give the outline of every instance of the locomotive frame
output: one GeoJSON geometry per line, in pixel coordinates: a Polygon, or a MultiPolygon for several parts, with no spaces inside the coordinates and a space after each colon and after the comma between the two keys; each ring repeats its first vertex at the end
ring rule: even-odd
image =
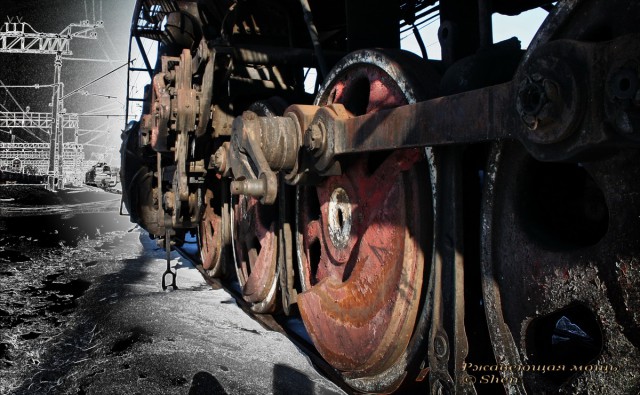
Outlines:
{"type": "Polygon", "coordinates": [[[318,352],[354,391],[377,394],[426,387],[433,393],[483,393],[481,372],[492,371],[506,393],[638,393],[640,376],[632,367],[640,361],[639,317],[640,163],[639,2],[631,1],[566,0],[555,3],[543,0],[340,1],[274,0],[222,1],[138,0],[132,21],[131,48],[139,51],[145,67],[129,66],[130,86],[139,73],[152,79],[141,97],[128,92],[128,103],[142,103],[142,117],[128,125],[123,135],[121,178],[124,202],[132,219],[165,245],[180,245],[188,232],[198,235],[203,266],[210,276],[236,280],[244,298],[256,313],[300,315],[318,352]],[[493,43],[491,18],[494,13],[513,15],[540,6],[550,13],[525,52],[515,40],[493,43]],[[423,43],[421,57],[399,50],[400,31],[417,31],[416,23],[438,17],[442,60],[429,60],[423,43]],[[318,71],[313,94],[305,91],[305,71],[318,71]],[[157,63],[143,45],[143,38],[158,42],[157,63]],[[606,379],[593,373],[607,366],[606,379]]]}

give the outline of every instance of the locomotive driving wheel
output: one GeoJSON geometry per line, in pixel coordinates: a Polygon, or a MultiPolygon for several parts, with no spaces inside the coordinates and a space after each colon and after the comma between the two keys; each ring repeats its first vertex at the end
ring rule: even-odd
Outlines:
{"type": "Polygon", "coordinates": [[[640,188],[632,180],[640,175],[640,163],[637,150],[623,150],[618,154],[588,162],[574,163],[537,162],[515,143],[494,146],[484,206],[482,243],[483,251],[484,290],[489,324],[494,329],[491,343],[503,346],[495,352],[506,363],[515,365],[526,362],[533,365],[566,366],[566,370],[546,372],[525,372],[507,385],[531,393],[553,392],[584,393],[637,393],[638,376],[622,366],[637,366],[640,356],[637,351],[639,326],[637,301],[638,295],[638,261],[640,233],[640,188]],[[591,369],[606,375],[607,380],[589,373],[591,369]]]}
{"type": "Polygon", "coordinates": [[[213,182],[208,183],[204,193],[203,212],[202,218],[198,227],[198,240],[201,259],[203,267],[211,277],[220,277],[224,275],[225,261],[225,246],[229,244],[230,234],[229,224],[230,218],[228,203],[228,199],[225,199],[223,195],[222,181],[216,178],[213,182]]]}
{"type": "MultiPolygon", "coordinates": [[[[637,370],[625,368],[638,365],[640,360],[639,277],[640,233],[640,162],[637,148],[620,145],[616,150],[600,149],[563,161],[538,161],[519,144],[504,142],[493,145],[485,178],[481,234],[483,286],[485,309],[496,360],[505,365],[552,366],[546,371],[531,369],[502,375],[507,393],[577,393],[636,394],[640,385],[637,370]]],[[[603,42],[637,32],[640,7],[637,3],[584,1],[558,6],[558,12],[540,29],[530,53],[547,40],[571,39],[576,41],[603,42]]],[[[622,46],[609,75],[604,95],[610,106],[623,104],[629,92],[637,93],[636,72],[628,73],[628,64],[638,65],[636,51],[622,46]]],[[[603,129],[616,123],[596,124],[603,129]]]]}
{"type": "MultiPolygon", "coordinates": [[[[316,186],[299,187],[297,194],[297,245],[303,291],[298,298],[298,305],[305,325],[318,351],[331,365],[339,370],[347,383],[359,391],[386,392],[396,390],[413,365],[423,357],[427,347],[422,343],[428,323],[426,285],[431,261],[433,218],[432,191],[429,178],[429,163],[424,150],[408,149],[389,152],[360,155],[341,159],[342,175],[327,177],[316,186]]],[[[390,54],[368,50],[353,53],[341,61],[330,75],[317,97],[316,104],[321,106],[339,103],[354,115],[370,113],[421,100],[435,91],[414,78],[416,71],[425,72],[419,59],[400,53],[390,54]]],[[[437,77],[428,80],[432,85],[437,77]]]]}
{"type": "Polygon", "coordinates": [[[276,234],[277,215],[272,211],[272,207],[264,206],[255,198],[244,195],[232,199],[232,240],[238,281],[242,290],[242,295],[244,299],[252,304],[252,310],[261,313],[271,312],[275,309],[276,291],[278,280],[276,271],[277,263],[278,242],[276,234]]]}
{"type": "MultiPolygon", "coordinates": [[[[231,232],[233,249],[237,278],[242,291],[243,298],[251,304],[251,309],[258,313],[269,313],[275,311],[277,307],[277,289],[279,281],[278,264],[279,243],[278,234],[278,221],[279,217],[278,204],[270,205],[263,205],[257,198],[245,195],[240,195],[232,197],[231,204],[231,232]]],[[[282,99],[274,97],[267,100],[256,102],[250,106],[249,110],[261,116],[274,116],[281,113],[287,105],[282,99]]]]}

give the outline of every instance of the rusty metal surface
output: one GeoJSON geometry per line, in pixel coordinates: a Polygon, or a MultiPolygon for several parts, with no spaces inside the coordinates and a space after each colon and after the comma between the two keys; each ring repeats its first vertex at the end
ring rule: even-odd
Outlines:
{"type": "MultiPolygon", "coordinates": [[[[520,140],[532,155],[541,160],[572,160],[595,154],[606,146],[614,150],[622,145],[637,144],[640,115],[635,97],[639,78],[635,49],[640,41],[636,35],[626,35],[611,41],[600,43],[559,40],[539,46],[518,71],[513,81],[425,101],[392,107],[399,97],[387,88],[392,76],[372,76],[369,82],[363,75],[377,72],[372,69],[352,70],[349,78],[358,86],[354,93],[345,93],[342,81],[330,90],[331,102],[315,111],[310,125],[299,113],[284,117],[260,117],[247,113],[235,120],[231,151],[227,156],[232,159],[234,177],[248,179],[238,186],[238,193],[249,193],[263,198],[263,202],[272,203],[278,186],[272,171],[297,169],[300,175],[307,167],[324,176],[340,174],[339,157],[343,155],[417,147],[477,143],[506,139],[520,140]],[[370,88],[370,96],[365,98],[348,96],[367,94],[357,90],[370,88]],[[304,144],[306,150],[298,157],[298,148],[304,144]]],[[[290,182],[296,182],[296,174],[288,178],[290,182]]]]}
{"type": "MultiPolygon", "coordinates": [[[[278,163],[284,160],[289,156],[296,156],[290,151],[282,150],[278,151],[278,144],[273,144],[274,140],[268,139],[282,130],[278,127],[284,123],[292,124],[293,120],[285,117],[260,117],[252,111],[246,111],[234,120],[232,133],[231,144],[224,146],[227,165],[225,174],[232,174],[235,179],[231,185],[231,193],[235,195],[247,195],[260,198],[262,203],[271,205],[276,201],[278,186],[277,177],[269,165],[278,163]],[[262,122],[269,122],[271,118],[275,120],[274,129],[266,129],[262,132],[262,122]],[[266,157],[265,153],[272,153],[269,159],[276,159],[271,164],[266,157]]],[[[287,137],[296,138],[293,133],[283,138],[286,142],[287,137]]],[[[295,131],[295,126],[291,129],[295,131]]]]}
{"type": "MultiPolygon", "coordinates": [[[[496,144],[490,156],[483,207],[482,228],[482,264],[485,308],[497,362],[507,366],[550,364],[565,366],[569,372],[531,372],[513,371],[502,376],[516,378],[504,383],[507,393],[636,393],[640,385],[640,377],[635,369],[628,367],[638,365],[638,308],[631,305],[638,295],[637,257],[640,249],[637,183],[633,181],[640,171],[637,148],[625,141],[617,151],[606,150],[601,143],[596,156],[587,157],[577,163],[540,163],[515,144],[496,144]]],[[[523,70],[539,61],[534,58],[558,42],[544,43],[550,40],[566,39],[600,41],[596,43],[578,43],[571,59],[592,56],[594,60],[580,75],[581,88],[589,91],[587,127],[613,140],[633,140],[636,125],[619,119],[631,120],[638,108],[629,97],[636,93],[637,35],[638,3],[615,2],[606,6],[598,1],[564,2],[540,30],[525,59],[527,63],[523,70]]],[[[552,158],[554,149],[566,152],[572,149],[570,140],[553,148],[539,148],[552,158]]],[[[564,55],[556,53],[556,60],[564,55]]]]}
{"type": "MultiPolygon", "coordinates": [[[[138,142],[157,152],[157,172],[147,163],[135,177],[142,189],[128,188],[147,227],[156,231],[170,224],[183,232],[200,224],[202,263],[212,276],[223,273],[224,228],[232,227],[234,259],[244,300],[253,312],[272,312],[282,304],[285,314],[295,313],[295,302],[318,351],[351,387],[363,392],[391,392],[415,377],[430,384],[431,392],[472,392],[464,367],[468,349],[464,319],[468,308],[463,273],[477,261],[468,258],[462,244],[462,228],[478,226],[461,212],[460,168],[462,152],[481,151],[486,141],[514,140],[494,147],[486,173],[479,167],[478,183],[486,183],[482,225],[484,304],[497,364],[514,366],[531,363],[637,366],[640,328],[638,258],[640,254],[638,133],[640,129],[640,69],[637,2],[560,1],[533,41],[512,81],[493,86],[488,78],[454,95],[437,97],[438,75],[429,67],[383,51],[356,51],[341,61],[321,86],[314,105],[293,105],[279,117],[262,112],[258,101],[278,93],[295,104],[299,87],[300,65],[316,65],[309,49],[298,49],[291,24],[279,31],[271,23],[261,24],[265,16],[288,16],[243,2],[232,10],[219,40],[202,41],[196,52],[183,51],[180,57],[162,57],[162,71],[153,79],[151,103],[143,120],[138,142]],[[200,178],[206,170],[232,179],[233,199],[217,197],[200,178]],[[218,209],[233,201],[232,218],[226,220],[218,209]],[[288,35],[282,46],[266,44],[264,39],[288,35]],[[293,199],[297,200],[296,226],[288,214],[293,199]],[[296,197],[291,196],[291,185],[298,185],[296,197]],[[419,94],[425,80],[431,88],[419,94]],[[205,201],[202,221],[199,203],[205,201]]],[[[569,376],[514,372],[517,382],[505,385],[507,393],[572,392],[633,393],[640,385],[637,372],[621,368],[603,378],[589,371],[569,376]]],[[[458,12],[454,0],[443,2],[444,17],[440,30],[446,68],[465,51],[476,49],[475,17],[458,12]],[[470,22],[456,28],[455,20],[470,22]]],[[[454,78],[464,79],[463,66],[449,68],[454,78]]],[[[485,67],[501,61],[489,55],[485,67]]],[[[485,42],[489,36],[488,25],[482,25],[485,42]]],[[[502,2],[499,9],[514,9],[502,2]]]]}
{"type": "Polygon", "coordinates": [[[640,383],[640,375],[630,367],[639,364],[637,306],[629,303],[637,297],[638,276],[633,273],[640,250],[638,186],[633,181],[640,173],[637,150],[627,150],[607,159],[575,165],[563,164],[544,164],[536,161],[514,144],[495,149],[489,178],[492,191],[486,198],[483,230],[485,290],[489,325],[497,329],[493,343],[502,356],[512,354],[504,363],[511,364],[534,363],[577,365],[616,365],[620,370],[607,373],[606,379],[587,373],[558,377],[536,373],[523,374],[523,382],[531,393],[562,390],[573,392],[589,388],[594,392],[611,393],[613,387],[619,393],[631,393],[640,383]],[[589,340],[577,343],[571,336],[564,342],[552,339],[552,335],[558,333],[563,315],[576,324],[589,340]],[[528,303],[513,303],[524,300],[528,303]]]}
{"type": "Polygon", "coordinates": [[[418,103],[385,112],[355,118],[345,121],[344,142],[335,141],[334,154],[339,154],[384,149],[383,147],[394,148],[459,143],[478,142],[512,137],[518,129],[508,111],[496,112],[494,109],[512,101],[512,86],[507,83],[493,87],[418,103]]]}
{"type": "MultiPolygon", "coordinates": [[[[227,154],[237,182],[233,185],[235,192],[261,197],[263,202],[270,204],[274,202],[277,186],[273,171],[298,169],[300,175],[306,166],[325,176],[340,174],[338,157],[342,155],[426,146],[477,143],[506,139],[519,139],[535,157],[542,160],[567,160],[586,156],[606,145],[613,148],[633,141],[639,111],[629,108],[632,92],[621,92],[617,88],[605,98],[605,82],[608,70],[622,54],[632,53],[639,40],[635,35],[628,35],[609,42],[595,43],[561,40],[539,46],[520,68],[514,80],[506,83],[412,104],[405,103],[392,109],[399,96],[387,87],[394,76],[375,75],[375,69],[351,70],[349,78],[358,88],[345,95],[343,83],[339,82],[330,90],[331,102],[317,110],[309,126],[299,124],[307,121],[295,114],[285,117],[258,117],[249,111],[235,120],[231,151],[227,154]],[[614,124],[620,134],[633,136],[622,141],[607,125],[614,124]],[[304,143],[308,155],[298,156],[298,149],[304,143]],[[369,97],[355,97],[364,93],[358,90],[370,88],[369,97]],[[609,104],[609,115],[605,114],[605,99],[609,104]],[[365,78],[366,73],[372,73],[371,80],[365,78]]],[[[629,85],[638,80],[637,72],[627,66],[608,78],[610,82],[629,85]]],[[[625,63],[635,62],[633,55],[625,63]]],[[[288,179],[296,183],[295,174],[288,179]]],[[[326,91],[322,100],[328,100],[326,91]]]]}
{"type": "Polygon", "coordinates": [[[155,178],[153,172],[155,168],[155,154],[146,151],[144,156],[140,154],[140,141],[138,137],[139,125],[137,123],[126,129],[122,136],[123,142],[121,149],[121,165],[120,176],[123,187],[123,202],[133,222],[138,223],[152,235],[160,235],[165,233],[164,221],[158,221],[159,204],[157,198],[157,185],[154,189],[155,178]]]}
{"type": "MultiPolygon", "coordinates": [[[[411,217],[419,209],[410,203],[418,196],[407,193],[418,188],[403,180],[402,171],[408,171],[416,158],[414,153],[414,158],[402,158],[403,155],[393,155],[373,177],[364,177],[364,166],[351,171],[349,176],[331,178],[318,188],[318,198],[322,203],[320,220],[311,221],[306,227],[305,241],[307,250],[313,242],[320,242],[320,261],[306,264],[318,266],[314,274],[310,272],[314,287],[299,296],[298,301],[305,324],[322,355],[339,369],[365,374],[374,374],[390,367],[408,344],[416,315],[423,268],[421,248],[415,241],[418,226],[411,217]],[[339,207],[332,211],[331,195],[339,191],[334,200],[339,207]],[[346,199],[348,194],[354,206],[346,199]],[[351,213],[346,207],[354,207],[351,213]]],[[[415,171],[409,174],[416,178],[415,171]]]]}
{"type": "Polygon", "coordinates": [[[429,338],[428,366],[430,370],[428,376],[432,394],[440,392],[472,395],[476,393],[472,382],[464,369],[469,348],[465,325],[465,287],[464,274],[466,261],[463,234],[464,227],[463,216],[463,148],[458,147],[433,148],[434,166],[432,177],[438,187],[436,192],[435,257],[432,263],[430,283],[430,295],[433,305],[429,338]],[[454,367],[451,372],[450,365],[454,367]]]}
{"type": "MultiPolygon", "coordinates": [[[[293,119],[286,117],[275,117],[283,112],[286,104],[281,98],[272,99],[253,103],[245,113],[235,122],[231,144],[224,144],[214,161],[216,166],[220,169],[221,162],[230,162],[227,170],[242,180],[231,182],[232,205],[233,215],[231,220],[236,271],[244,298],[252,304],[252,309],[257,312],[271,312],[278,308],[278,285],[283,281],[283,290],[289,291],[288,283],[293,273],[280,273],[292,265],[290,251],[288,260],[285,251],[292,249],[290,231],[285,229],[286,221],[284,197],[276,201],[279,184],[266,161],[273,158],[282,145],[288,142],[296,144],[297,136],[283,136],[281,125],[293,124],[293,119]],[[247,150],[254,154],[258,152],[258,163],[262,165],[256,174],[250,162],[255,155],[249,156],[243,153],[247,150]],[[282,219],[280,215],[279,206],[283,206],[282,219]],[[261,202],[254,196],[262,196],[261,202]],[[273,126],[269,131],[265,125],[273,126]],[[268,171],[267,176],[260,169],[268,171]]],[[[271,160],[270,165],[285,164],[287,155],[271,160]]],[[[283,295],[286,312],[289,308],[289,292],[283,295]]],[[[281,194],[285,191],[280,184],[281,194]]]]}
{"type": "Polygon", "coordinates": [[[295,307],[297,303],[298,288],[295,286],[296,282],[296,273],[294,266],[296,263],[294,255],[294,223],[293,212],[291,204],[294,200],[294,189],[281,182],[279,194],[281,197],[278,202],[279,204],[279,227],[278,232],[279,244],[278,261],[279,287],[281,291],[281,297],[283,312],[288,316],[296,312],[295,307]]]}
{"type": "MultiPolygon", "coordinates": [[[[340,164],[344,174],[327,178],[314,187],[298,187],[298,255],[305,291],[298,295],[298,305],[306,328],[322,356],[333,366],[340,370],[350,385],[362,391],[391,391],[398,386],[416,355],[427,351],[411,336],[416,327],[424,328],[428,319],[424,311],[425,260],[429,260],[429,248],[422,243],[429,232],[430,206],[419,203],[430,197],[425,191],[426,159],[422,149],[397,150],[387,155],[362,155],[340,164]]],[[[415,101],[413,86],[409,85],[410,73],[403,75],[393,58],[372,52],[363,51],[357,55],[347,59],[332,73],[333,79],[319,95],[321,105],[341,104],[345,112],[358,114],[371,113],[415,101]],[[399,80],[393,81],[389,76],[396,72],[399,80]]]]}
{"type": "Polygon", "coordinates": [[[164,79],[164,73],[157,73],[153,78],[152,112],[150,113],[151,125],[150,144],[153,149],[157,151],[165,151],[168,149],[166,140],[168,135],[170,112],[171,107],[170,98],[164,79]]]}
{"type": "MultiPolygon", "coordinates": [[[[630,144],[637,135],[638,106],[629,102],[636,91],[610,93],[605,97],[605,81],[619,81],[625,85],[637,86],[638,75],[634,48],[638,45],[638,36],[628,35],[610,42],[596,44],[563,40],[540,46],[521,68],[513,81],[489,87],[389,109],[381,107],[381,111],[360,113],[347,107],[345,111],[319,110],[310,126],[310,131],[317,131],[318,138],[305,140],[305,145],[319,156],[316,167],[319,171],[325,170],[339,155],[424,146],[477,143],[502,139],[516,139],[522,141],[533,155],[544,160],[571,159],[607,145],[613,147],[630,144]],[[614,124],[627,141],[621,141],[605,123],[614,124]],[[609,117],[604,113],[605,101],[610,104],[609,117]],[[607,73],[613,66],[618,72],[607,78],[607,73]]],[[[334,92],[340,96],[340,86],[334,92]]]]}
{"type": "MultiPolygon", "coordinates": [[[[224,214],[216,212],[216,200],[214,200],[214,194],[211,189],[207,189],[204,198],[204,208],[203,215],[198,228],[198,237],[201,259],[203,268],[207,270],[212,277],[219,277],[223,271],[223,250],[225,242],[223,235],[225,225],[222,218],[224,214]]],[[[230,220],[227,214],[226,223],[230,220]]]]}
{"type": "MultiPolygon", "coordinates": [[[[539,106],[528,113],[519,111],[529,130],[520,140],[532,155],[541,160],[583,159],[588,156],[594,156],[608,148],[613,149],[626,146],[637,146],[638,124],[630,121],[636,116],[638,107],[623,97],[635,95],[637,88],[632,86],[631,77],[618,75],[627,65],[636,63],[640,36],[631,33],[608,41],[595,43],[567,40],[557,40],[540,46],[521,67],[516,77],[521,83],[521,94],[530,87],[543,86],[543,92],[532,101],[539,106]],[[611,89],[622,85],[625,89],[611,89]],[[615,125],[624,125],[621,129],[615,125]]],[[[518,103],[523,101],[519,94],[518,103]]]]}
{"type": "Polygon", "coordinates": [[[252,303],[255,312],[271,312],[275,307],[275,299],[277,282],[277,264],[278,242],[276,231],[277,217],[258,202],[256,198],[240,195],[233,207],[232,228],[234,255],[236,263],[236,271],[241,288],[243,296],[247,301],[252,303]]]}

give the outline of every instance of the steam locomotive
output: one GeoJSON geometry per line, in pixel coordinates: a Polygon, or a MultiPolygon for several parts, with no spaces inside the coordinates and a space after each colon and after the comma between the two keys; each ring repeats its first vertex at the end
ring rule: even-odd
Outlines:
{"type": "Polygon", "coordinates": [[[121,173],[123,200],[132,219],[165,245],[180,245],[188,235],[197,235],[203,269],[212,277],[238,282],[242,296],[256,313],[300,316],[316,350],[354,392],[385,393],[420,390],[424,393],[561,393],[636,394],[640,389],[640,181],[640,2],[624,0],[439,0],[324,0],[138,0],[132,20],[130,60],[128,100],[131,121],[123,135],[121,173]],[[516,15],[534,8],[549,12],[528,48],[522,50],[517,39],[493,42],[493,15],[516,15]],[[430,59],[419,28],[437,20],[441,59],[430,59]],[[414,34],[422,56],[400,50],[400,36],[414,34]]]}

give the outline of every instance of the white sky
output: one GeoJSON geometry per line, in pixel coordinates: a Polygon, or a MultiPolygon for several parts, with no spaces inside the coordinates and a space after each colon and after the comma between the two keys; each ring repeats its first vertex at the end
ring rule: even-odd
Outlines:
{"type": "MultiPolygon", "coordinates": [[[[493,15],[493,42],[499,42],[514,37],[518,37],[521,42],[522,49],[526,48],[546,16],[548,12],[540,8],[538,8],[520,14],[515,16],[508,16],[496,14],[493,15]]],[[[441,59],[440,45],[437,38],[437,34],[439,26],[439,19],[436,18],[425,25],[419,27],[421,35],[427,50],[428,55],[430,59],[441,59]]],[[[420,55],[420,51],[413,33],[410,31],[403,34],[401,44],[402,48],[420,55]]]]}

